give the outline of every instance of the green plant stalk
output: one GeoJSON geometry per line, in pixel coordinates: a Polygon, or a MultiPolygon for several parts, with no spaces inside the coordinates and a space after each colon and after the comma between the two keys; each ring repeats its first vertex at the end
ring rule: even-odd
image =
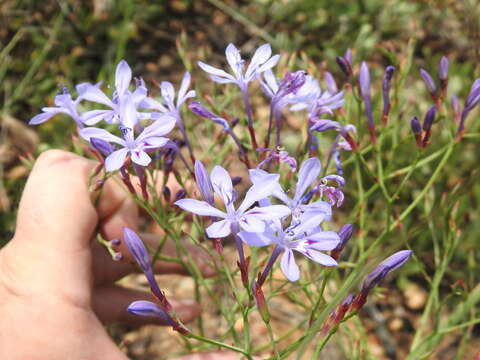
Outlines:
{"type": "Polygon", "coordinates": [[[184,335],[188,338],[192,338],[195,339],[204,343],[206,343],[227,349],[233,351],[240,353],[247,357],[248,360],[253,360],[253,359],[250,353],[238,347],[233,346],[211,339],[192,333],[188,333],[190,334],[184,335]]]}

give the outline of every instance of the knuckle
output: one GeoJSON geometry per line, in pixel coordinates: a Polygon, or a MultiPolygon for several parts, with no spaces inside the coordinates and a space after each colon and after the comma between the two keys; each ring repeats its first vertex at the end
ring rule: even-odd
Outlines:
{"type": "Polygon", "coordinates": [[[72,153],[66,151],[55,149],[51,149],[41,153],[39,157],[37,158],[35,166],[38,168],[49,168],[53,166],[62,165],[69,163],[79,158],[78,156],[72,153]]]}

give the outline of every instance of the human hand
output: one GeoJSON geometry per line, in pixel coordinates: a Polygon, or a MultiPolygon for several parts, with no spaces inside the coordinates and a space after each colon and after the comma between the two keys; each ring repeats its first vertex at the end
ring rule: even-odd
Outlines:
{"type": "MultiPolygon", "coordinates": [[[[44,360],[87,359],[123,360],[128,359],[110,339],[102,323],[120,322],[139,323],[152,320],[127,314],[126,308],[131,301],[152,298],[149,294],[115,285],[115,281],[133,271],[134,267],[126,262],[114,262],[104,248],[97,242],[92,240],[98,231],[108,240],[120,238],[124,225],[136,230],[138,217],[136,205],[114,181],[106,181],[96,209],[92,204],[87,186],[87,179],[95,163],[65,151],[51,150],[42,154],[37,161],[27,182],[19,207],[15,237],[0,251],[0,359],[44,360]]],[[[199,306],[191,301],[176,301],[172,298],[171,302],[182,322],[189,322],[201,312],[199,306]]],[[[177,264],[158,262],[155,268],[156,272],[171,273],[182,273],[186,271],[177,264]]],[[[199,265],[206,275],[211,275],[211,267],[199,265]]],[[[215,355],[205,355],[204,359],[213,359],[215,355]]]]}

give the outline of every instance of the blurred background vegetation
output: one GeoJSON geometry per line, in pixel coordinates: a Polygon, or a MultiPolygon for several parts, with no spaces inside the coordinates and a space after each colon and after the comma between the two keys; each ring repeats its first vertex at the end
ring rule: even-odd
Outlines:
{"type": "MultiPolygon", "coordinates": [[[[327,69],[340,79],[344,79],[334,60],[348,48],[353,48],[355,64],[365,60],[372,64],[372,77],[378,83],[385,65],[402,65],[413,39],[413,63],[408,86],[411,92],[403,95],[406,100],[402,104],[407,106],[410,98],[417,100],[412,109],[398,109],[400,115],[405,110],[409,113],[423,114],[431,102],[418,75],[419,66],[436,73],[440,56],[447,55],[450,61],[450,94],[456,93],[464,100],[473,80],[480,75],[480,3],[475,0],[402,1],[394,0],[254,0],[250,1],[192,0],[153,1],[141,0],[57,0],[2,0],[0,4],[0,173],[0,244],[8,241],[14,232],[16,207],[28,172],[28,154],[35,155],[48,148],[71,148],[69,136],[74,125],[69,121],[51,121],[33,130],[25,125],[42,107],[51,105],[60,85],[65,85],[72,89],[79,82],[111,81],[116,63],[121,59],[127,60],[135,74],[141,74],[157,96],[159,91],[151,85],[167,79],[177,84],[185,69],[196,71],[195,61],[207,58],[209,63],[224,64],[224,49],[228,42],[233,42],[247,55],[261,43],[270,42],[276,52],[296,54],[297,64],[310,70],[327,69]]],[[[431,236],[448,237],[450,213],[456,211],[463,219],[454,225],[461,228],[462,240],[453,265],[448,271],[441,289],[449,294],[452,282],[461,279],[473,287],[478,280],[478,236],[480,232],[478,205],[480,196],[478,159],[480,155],[477,138],[473,138],[451,159],[437,192],[432,192],[417,215],[423,219],[421,225],[410,224],[419,251],[424,251],[427,264],[424,273],[431,274],[434,261],[429,257],[431,236]]],[[[428,171],[411,180],[420,184],[428,181],[428,171]]],[[[397,163],[409,164],[413,159],[407,155],[397,163]]],[[[468,124],[479,123],[476,112],[468,124]]],[[[428,282],[428,275],[417,282],[422,285],[428,282]]],[[[413,193],[405,197],[406,204],[414,197],[413,193]]]]}

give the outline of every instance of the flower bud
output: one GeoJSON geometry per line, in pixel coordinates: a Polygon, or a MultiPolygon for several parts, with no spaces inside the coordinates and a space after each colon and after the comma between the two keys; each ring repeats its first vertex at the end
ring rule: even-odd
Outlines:
{"type": "Polygon", "coordinates": [[[433,123],[435,118],[436,111],[435,106],[432,106],[426,113],[423,125],[424,135],[422,143],[423,147],[425,147],[428,143],[430,137],[431,129],[433,123]]]}
{"type": "Polygon", "coordinates": [[[352,73],[352,68],[348,61],[344,58],[339,56],[337,58],[336,56],[336,61],[339,66],[344,73],[347,77],[350,77],[352,73]]]}
{"type": "Polygon", "coordinates": [[[434,99],[438,98],[437,97],[436,91],[436,86],[434,81],[430,74],[424,69],[422,67],[420,70],[420,74],[422,77],[426,85],[429,92],[434,99]]]}
{"type": "Polygon", "coordinates": [[[215,204],[214,203],[213,187],[208,173],[206,169],[200,160],[196,160],[194,168],[195,174],[195,179],[200,192],[204,200],[211,205],[215,204]]]}
{"type": "Polygon", "coordinates": [[[382,83],[382,89],[384,108],[383,106],[382,124],[386,124],[390,110],[390,100],[389,96],[391,85],[391,80],[392,80],[395,69],[393,66],[387,66],[385,70],[385,71],[382,83]]]}

